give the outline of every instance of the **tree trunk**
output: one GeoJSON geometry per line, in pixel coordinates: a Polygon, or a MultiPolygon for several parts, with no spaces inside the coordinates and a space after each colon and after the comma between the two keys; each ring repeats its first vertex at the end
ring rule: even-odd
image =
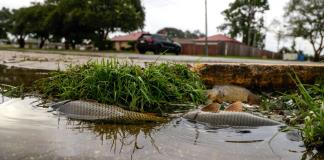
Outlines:
{"type": "Polygon", "coordinates": [[[42,49],[44,47],[45,41],[47,39],[41,38],[40,44],[39,45],[39,49],[42,49]]]}
{"type": "Polygon", "coordinates": [[[69,42],[67,40],[64,42],[65,48],[65,50],[69,50],[70,46],[69,47],[69,42]]]}
{"type": "Polygon", "coordinates": [[[248,38],[248,34],[245,32],[243,32],[242,41],[243,44],[249,45],[248,38]]]}
{"type": "Polygon", "coordinates": [[[76,43],[72,41],[71,44],[72,49],[75,50],[76,48],[76,43]]]}
{"type": "Polygon", "coordinates": [[[20,37],[18,40],[19,48],[25,48],[25,41],[23,37],[20,37]]]}
{"type": "Polygon", "coordinates": [[[320,52],[315,52],[314,60],[315,62],[319,62],[320,60],[320,52]]]}

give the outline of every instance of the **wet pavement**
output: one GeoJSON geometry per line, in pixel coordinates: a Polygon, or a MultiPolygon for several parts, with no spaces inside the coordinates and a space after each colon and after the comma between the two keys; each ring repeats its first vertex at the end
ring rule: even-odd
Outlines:
{"type": "Polygon", "coordinates": [[[0,104],[0,135],[1,139],[0,148],[0,159],[112,159],[159,159],[163,160],[176,159],[184,159],[188,160],[201,159],[262,159],[266,160],[279,159],[302,159],[305,149],[302,142],[290,137],[286,133],[278,132],[279,126],[252,128],[237,128],[209,129],[204,124],[193,123],[181,118],[176,118],[165,124],[120,125],[116,124],[96,124],[70,120],[49,111],[51,109],[34,106],[38,103],[36,98],[26,98],[24,99],[12,99],[0,104]]]}

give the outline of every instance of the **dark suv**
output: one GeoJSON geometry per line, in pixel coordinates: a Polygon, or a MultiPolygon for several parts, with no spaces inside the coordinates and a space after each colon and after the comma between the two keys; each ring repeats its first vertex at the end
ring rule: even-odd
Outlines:
{"type": "Polygon", "coordinates": [[[136,46],[138,50],[141,54],[145,54],[145,52],[150,51],[154,52],[154,54],[167,53],[165,52],[171,53],[175,53],[177,56],[181,51],[181,46],[179,43],[175,42],[168,38],[168,37],[157,34],[144,34],[137,40],[137,44],[136,46]]]}

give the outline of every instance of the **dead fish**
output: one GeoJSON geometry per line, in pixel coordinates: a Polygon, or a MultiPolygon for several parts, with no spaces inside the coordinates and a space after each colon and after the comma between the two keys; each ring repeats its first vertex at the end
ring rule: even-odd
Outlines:
{"type": "Polygon", "coordinates": [[[146,122],[144,121],[153,122],[164,122],[167,120],[164,118],[131,111],[128,111],[120,107],[114,105],[110,105],[94,102],[85,101],[79,100],[74,101],[66,100],[68,101],[63,101],[55,104],[51,106],[53,109],[57,110],[60,114],[64,114],[65,116],[69,118],[78,120],[95,121],[108,121],[118,123],[127,123],[146,122]]]}
{"type": "Polygon", "coordinates": [[[212,126],[245,126],[252,127],[263,126],[267,126],[280,125],[281,123],[268,119],[256,116],[249,113],[241,112],[233,112],[221,111],[217,113],[205,112],[203,112],[199,110],[194,110],[196,111],[189,112],[184,115],[184,118],[194,121],[206,123],[212,126]]]}
{"type": "Polygon", "coordinates": [[[259,104],[260,102],[260,98],[256,95],[251,92],[247,89],[237,86],[230,85],[226,85],[220,86],[217,85],[213,87],[213,89],[207,91],[207,95],[209,99],[215,102],[221,103],[225,101],[230,103],[238,101],[250,103],[248,104],[259,104]]]}

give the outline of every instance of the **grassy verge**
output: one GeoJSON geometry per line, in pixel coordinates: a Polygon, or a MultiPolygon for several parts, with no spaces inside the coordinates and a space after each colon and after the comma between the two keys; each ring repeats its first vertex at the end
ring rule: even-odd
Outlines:
{"type": "Polygon", "coordinates": [[[57,98],[61,100],[72,99],[94,100],[103,103],[124,106],[127,110],[146,112],[157,112],[155,113],[170,112],[190,108],[191,104],[201,104],[205,102],[205,98],[203,91],[205,88],[199,76],[184,65],[167,63],[161,64],[153,64],[145,68],[132,64],[120,64],[116,59],[111,61],[95,62],[89,62],[85,65],[71,67],[66,71],[53,73],[49,78],[43,79],[37,82],[36,89],[45,98],[57,98]],[[188,104],[186,105],[173,105],[175,104],[188,104]]]}

